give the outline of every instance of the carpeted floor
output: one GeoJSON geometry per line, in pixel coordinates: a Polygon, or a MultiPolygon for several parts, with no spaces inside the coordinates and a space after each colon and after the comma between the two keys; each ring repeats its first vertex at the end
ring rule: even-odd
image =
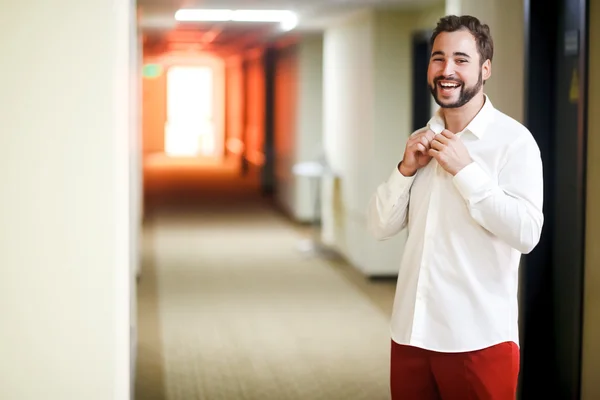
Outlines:
{"type": "Polygon", "coordinates": [[[148,204],[143,238],[144,258],[138,292],[138,350],[136,400],[362,400],[388,400],[389,352],[390,344],[388,322],[395,281],[371,282],[340,260],[330,261],[307,257],[295,250],[304,233],[257,195],[249,177],[242,182],[236,173],[188,171],[191,185],[172,188],[163,167],[162,172],[147,171],[148,204]]]}

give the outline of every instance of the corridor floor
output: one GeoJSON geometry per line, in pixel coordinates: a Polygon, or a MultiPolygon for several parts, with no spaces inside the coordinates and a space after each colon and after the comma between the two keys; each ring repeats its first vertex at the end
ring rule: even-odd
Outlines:
{"type": "Polygon", "coordinates": [[[395,281],[370,281],[342,261],[308,257],[297,250],[298,241],[307,236],[305,230],[293,224],[257,192],[256,179],[239,177],[236,168],[171,165],[158,163],[146,165],[146,205],[142,244],[143,248],[142,272],[138,285],[138,357],[135,389],[137,400],[363,400],[388,400],[389,354],[389,335],[388,322],[395,281]]]}

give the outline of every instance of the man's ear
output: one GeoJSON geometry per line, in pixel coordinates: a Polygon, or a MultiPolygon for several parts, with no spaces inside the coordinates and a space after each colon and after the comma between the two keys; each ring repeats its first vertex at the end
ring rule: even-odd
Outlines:
{"type": "Polygon", "coordinates": [[[482,66],[482,77],[483,81],[486,81],[491,77],[492,69],[491,61],[489,59],[485,61],[482,66]]]}

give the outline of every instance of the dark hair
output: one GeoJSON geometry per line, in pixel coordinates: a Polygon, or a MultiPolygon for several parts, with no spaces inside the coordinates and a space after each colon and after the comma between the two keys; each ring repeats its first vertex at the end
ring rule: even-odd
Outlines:
{"type": "Polygon", "coordinates": [[[492,62],[493,54],[493,42],[489,27],[487,24],[483,24],[475,17],[467,15],[461,16],[449,15],[440,19],[431,37],[430,42],[432,47],[435,40],[438,35],[443,32],[452,32],[464,29],[468,30],[475,38],[480,58],[480,64],[483,64],[488,59],[492,62]]]}

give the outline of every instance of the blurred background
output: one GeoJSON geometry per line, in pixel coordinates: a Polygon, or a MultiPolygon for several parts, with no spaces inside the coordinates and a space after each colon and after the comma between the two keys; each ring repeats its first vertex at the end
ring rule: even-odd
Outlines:
{"type": "Polygon", "coordinates": [[[0,355],[0,398],[10,400],[152,400],[389,399],[390,310],[407,232],[380,243],[367,234],[365,211],[369,197],[399,163],[409,133],[425,125],[436,109],[426,82],[431,33],[441,16],[471,14],[490,25],[495,45],[492,79],[484,87],[494,106],[529,127],[541,148],[545,174],[545,224],[540,245],[523,259],[521,278],[521,357],[520,398],[600,399],[600,211],[600,75],[600,0],[185,0],[0,2],[1,52],[0,94],[2,206],[0,210],[0,355]]]}

